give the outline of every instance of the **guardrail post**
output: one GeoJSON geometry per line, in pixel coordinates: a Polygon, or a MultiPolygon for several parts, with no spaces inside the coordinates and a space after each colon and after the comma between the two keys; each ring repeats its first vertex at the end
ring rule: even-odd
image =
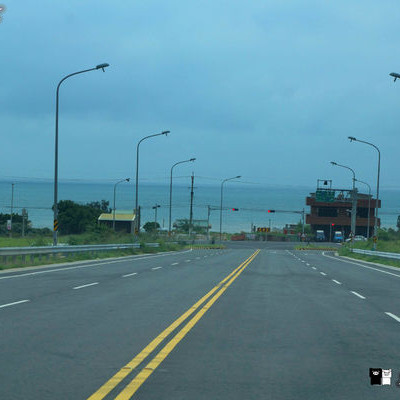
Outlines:
{"type": "Polygon", "coordinates": [[[3,264],[7,264],[7,256],[3,256],[3,264]]]}
{"type": "Polygon", "coordinates": [[[22,263],[25,264],[26,264],[26,256],[24,255],[22,255],[22,263]]]}

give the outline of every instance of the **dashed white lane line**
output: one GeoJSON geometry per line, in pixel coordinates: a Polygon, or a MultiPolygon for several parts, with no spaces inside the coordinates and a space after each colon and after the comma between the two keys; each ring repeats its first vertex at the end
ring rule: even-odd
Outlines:
{"type": "Polygon", "coordinates": [[[320,272],[321,275],[326,276],[327,274],[323,272],[320,272]]]}
{"type": "Polygon", "coordinates": [[[305,264],[308,266],[310,266],[310,264],[308,263],[305,264]]]}
{"type": "Polygon", "coordinates": [[[358,297],[362,299],[367,299],[365,297],[354,291],[351,291],[351,293],[352,293],[358,297]]]}
{"type": "Polygon", "coordinates": [[[191,260],[185,260],[185,262],[191,262],[191,260]]]}
{"type": "Polygon", "coordinates": [[[172,265],[178,265],[180,263],[176,262],[174,263],[170,264],[172,265]]]}
{"type": "Polygon", "coordinates": [[[385,312],[385,314],[386,314],[397,321],[400,322],[400,318],[397,316],[389,312],[385,312]]]}
{"type": "Polygon", "coordinates": [[[316,267],[312,267],[312,269],[316,270],[316,267]]]}
{"type": "Polygon", "coordinates": [[[334,281],[335,283],[340,285],[342,283],[334,279],[332,279],[333,283],[334,281]]]}
{"type": "Polygon", "coordinates": [[[99,282],[95,282],[93,283],[87,284],[79,286],[72,288],[75,290],[84,288],[92,286],[99,284],[99,282]]]}
{"type": "Polygon", "coordinates": [[[161,267],[153,267],[152,270],[157,270],[163,268],[161,267]]]}
{"type": "Polygon", "coordinates": [[[300,261],[303,263],[305,263],[305,261],[303,260],[300,261]]]}
{"type": "Polygon", "coordinates": [[[31,301],[29,300],[23,300],[19,301],[6,304],[0,305],[0,308],[3,308],[19,304],[31,301]]]}
{"type": "Polygon", "coordinates": [[[128,274],[121,276],[124,277],[128,277],[133,276],[138,274],[135,272],[133,273],[128,274]]]}

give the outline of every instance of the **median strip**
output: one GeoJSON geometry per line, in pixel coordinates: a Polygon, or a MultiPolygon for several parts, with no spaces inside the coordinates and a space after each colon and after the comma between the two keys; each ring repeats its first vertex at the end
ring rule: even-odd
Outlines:
{"type": "MultiPolygon", "coordinates": [[[[222,294],[258,254],[260,250],[258,250],[249,257],[192,306],[154,339],[138,354],[127,364],[123,367],[112,377],[92,395],[87,400],[102,400],[124,379],[153,352],[166,338],[206,302],[211,296],[215,295],[185,326],[161,351],[149,364],[153,364],[155,359],[159,361],[155,369],[178,343],[203,315],[207,310],[222,294]],[[168,345],[170,349],[168,353],[164,352],[168,345]],[[157,358],[162,351],[163,359],[157,358]],[[171,342],[174,343],[171,349],[171,342]],[[215,291],[218,294],[214,295],[215,291]],[[179,340],[176,339],[179,335],[179,340]]],[[[125,390],[116,398],[121,399],[129,399],[142,383],[146,380],[148,376],[143,379],[143,375],[149,367],[147,366],[141,372],[140,383],[138,387],[138,376],[127,386],[128,394],[125,390]]],[[[153,368],[149,373],[153,372],[153,368]]]]}

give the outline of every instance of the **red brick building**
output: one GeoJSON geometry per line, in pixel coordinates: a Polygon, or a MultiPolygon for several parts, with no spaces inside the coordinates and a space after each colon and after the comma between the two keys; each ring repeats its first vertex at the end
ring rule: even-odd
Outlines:
{"type": "MultiPolygon", "coordinates": [[[[330,239],[331,232],[338,231],[342,231],[346,239],[351,231],[351,216],[352,202],[351,191],[347,189],[340,189],[324,188],[318,187],[316,193],[310,193],[310,196],[306,198],[306,205],[310,207],[310,213],[306,215],[306,223],[310,225],[313,231],[320,230],[324,230],[326,238],[330,239]]],[[[369,235],[371,238],[374,233],[375,215],[376,199],[370,198],[368,194],[357,193],[357,200],[356,227],[355,234],[360,235],[367,236],[368,224],[368,206],[370,210],[369,235]]],[[[381,207],[380,199],[377,207],[381,207]]],[[[380,225],[380,220],[378,217],[378,228],[380,225]]]]}

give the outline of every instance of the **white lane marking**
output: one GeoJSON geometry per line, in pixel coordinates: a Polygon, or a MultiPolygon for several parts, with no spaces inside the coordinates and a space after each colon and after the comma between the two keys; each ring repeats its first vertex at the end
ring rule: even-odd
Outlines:
{"type": "Polygon", "coordinates": [[[362,299],[367,299],[365,297],[354,291],[352,291],[350,292],[362,299]]]}
{"type": "Polygon", "coordinates": [[[99,284],[99,282],[96,282],[92,283],[79,286],[72,288],[75,290],[88,287],[91,286],[93,286],[99,284]]]}
{"type": "Polygon", "coordinates": [[[308,263],[305,264],[308,266],[310,266],[310,264],[308,263]]]}
{"type": "Polygon", "coordinates": [[[316,270],[316,267],[312,267],[312,269],[316,270]]]}
{"type": "Polygon", "coordinates": [[[334,279],[332,279],[332,281],[340,285],[342,283],[334,279]]]}
{"type": "Polygon", "coordinates": [[[176,262],[174,263],[170,264],[172,265],[178,265],[180,263],[176,262]]]}
{"type": "Polygon", "coordinates": [[[385,314],[386,314],[394,319],[399,322],[400,322],[400,318],[393,314],[389,312],[385,312],[385,314]]]}
{"type": "Polygon", "coordinates": [[[153,267],[152,270],[157,270],[163,268],[161,267],[153,267]]]}
{"type": "Polygon", "coordinates": [[[321,275],[326,276],[327,274],[323,272],[320,272],[321,275]]]}
{"type": "Polygon", "coordinates": [[[138,274],[135,272],[133,273],[128,274],[121,276],[124,277],[128,277],[133,276],[138,274]]]}
{"type": "Polygon", "coordinates": [[[400,276],[399,274],[395,274],[390,272],[381,270],[377,268],[370,267],[359,263],[341,259],[324,254],[324,252],[321,254],[326,257],[331,258],[337,261],[344,262],[357,265],[362,267],[365,268],[373,270],[386,274],[392,275],[396,277],[400,278],[400,276]]]}
{"type": "Polygon", "coordinates": [[[191,260],[184,260],[187,262],[191,262],[191,260]]]}
{"type": "MultiPolygon", "coordinates": [[[[77,269],[84,268],[94,267],[122,262],[141,260],[151,259],[152,258],[161,257],[183,253],[189,252],[193,250],[187,250],[180,252],[169,252],[164,254],[156,255],[152,255],[141,257],[134,256],[130,257],[124,257],[120,259],[106,262],[94,263],[86,265],[82,265],[70,267],[65,267],[57,269],[51,269],[47,270],[21,274],[11,275],[0,277],[0,280],[16,278],[29,276],[42,274],[55,272],[59,272],[77,269]]],[[[43,268],[49,267],[48,265],[43,268]]]]}
{"type": "Polygon", "coordinates": [[[23,300],[19,301],[6,304],[0,305],[0,308],[3,308],[19,304],[31,301],[29,300],[23,300]]]}

